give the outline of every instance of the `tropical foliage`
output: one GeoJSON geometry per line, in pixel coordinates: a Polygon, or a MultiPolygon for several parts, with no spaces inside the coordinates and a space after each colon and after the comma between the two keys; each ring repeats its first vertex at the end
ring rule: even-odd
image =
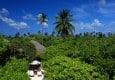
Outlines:
{"type": "Polygon", "coordinates": [[[29,80],[27,73],[26,75],[27,70],[26,72],[27,68],[27,64],[28,62],[24,59],[18,59],[12,58],[12,60],[7,62],[5,66],[1,68],[0,69],[0,80],[29,80]]]}
{"type": "Polygon", "coordinates": [[[73,35],[73,31],[75,30],[75,27],[72,23],[72,22],[74,19],[73,20],[73,15],[71,15],[69,10],[65,9],[61,11],[60,12],[58,15],[57,17],[56,15],[56,20],[55,25],[56,23],[55,31],[57,34],[58,35],[63,37],[69,35],[73,35]]]}
{"type": "Polygon", "coordinates": [[[0,46],[1,48],[5,48],[3,49],[1,49],[0,60],[1,67],[0,68],[0,80],[14,80],[19,79],[24,80],[28,80],[28,77],[26,73],[27,69],[28,62],[34,59],[35,58],[39,58],[42,60],[43,68],[44,68],[46,77],[44,78],[47,80],[93,80],[114,80],[115,78],[115,45],[115,36],[114,34],[108,37],[109,36],[102,36],[100,37],[96,35],[95,36],[93,35],[91,36],[89,32],[88,34],[90,35],[83,35],[82,33],[82,36],[79,35],[75,37],[66,37],[64,38],[60,37],[44,36],[44,45],[46,46],[47,50],[42,54],[37,54],[34,47],[30,42],[33,39],[41,43],[42,43],[41,37],[43,36],[39,35],[32,35],[20,37],[5,37],[1,36],[1,40],[2,42],[0,44],[3,46],[0,46]],[[22,53],[15,51],[19,48],[22,48],[24,52],[22,53]],[[5,39],[5,42],[2,40],[5,39]]]}
{"type": "MultiPolygon", "coordinates": [[[[46,26],[44,27],[48,26],[48,22],[47,15],[44,13],[42,13],[38,15],[38,23],[39,23],[43,25],[42,30],[42,36],[43,34],[43,27],[46,26]]],[[[43,36],[42,38],[42,46],[43,44],[43,36]]]]}
{"type": "Polygon", "coordinates": [[[48,25],[48,21],[47,16],[45,13],[42,13],[38,15],[38,23],[43,24],[41,25],[47,26],[48,25]]]}
{"type": "MultiPolygon", "coordinates": [[[[24,36],[20,36],[20,34],[18,31],[14,37],[10,36],[0,35],[0,80],[29,80],[27,75],[28,63],[34,59],[39,59],[41,60],[43,65],[43,69],[45,70],[45,80],[115,80],[115,34],[110,33],[106,34],[105,34],[101,32],[95,33],[97,32],[90,32],[92,33],[87,32],[78,34],[77,35],[69,36],[67,35],[72,35],[75,28],[72,24],[73,19],[72,16],[68,10],[62,10],[56,18],[56,25],[55,30],[59,36],[48,35],[32,34],[29,31],[27,36],[25,33],[24,36]],[[33,40],[37,41],[42,44],[42,41],[44,41],[44,46],[46,47],[46,51],[41,54],[36,53],[36,51],[34,45],[29,41],[33,40]]],[[[39,18],[42,25],[44,21],[47,23],[46,17],[47,16],[43,13],[39,15],[39,18]]]]}
{"type": "Polygon", "coordinates": [[[80,61],[81,60],[76,60],[69,58],[65,56],[56,56],[49,60],[44,62],[44,66],[46,66],[43,68],[47,70],[46,75],[46,80],[104,80],[106,79],[105,75],[101,75],[98,71],[96,67],[85,63],[80,61]]]}

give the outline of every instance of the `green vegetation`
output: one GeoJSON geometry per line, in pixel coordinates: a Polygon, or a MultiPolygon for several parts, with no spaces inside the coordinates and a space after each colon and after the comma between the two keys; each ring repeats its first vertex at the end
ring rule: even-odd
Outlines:
{"type": "Polygon", "coordinates": [[[24,59],[20,59],[12,58],[12,60],[7,62],[5,66],[0,69],[0,80],[29,80],[29,79],[26,73],[27,71],[27,61],[24,59]]]}
{"type": "Polygon", "coordinates": [[[69,10],[65,9],[61,11],[60,12],[58,15],[57,17],[56,15],[56,20],[55,25],[56,23],[55,31],[53,31],[57,33],[57,35],[64,37],[64,36],[73,35],[73,31],[75,30],[75,26],[72,26],[74,25],[70,22],[74,21],[73,16],[74,15],[71,15],[69,10]]]}
{"type": "MultiPolygon", "coordinates": [[[[24,36],[20,36],[19,32],[16,33],[15,37],[7,36],[0,35],[0,80],[29,80],[27,75],[28,63],[34,59],[41,59],[45,73],[45,80],[115,80],[115,34],[110,33],[106,34],[106,35],[100,32],[96,33],[94,32],[90,32],[92,33],[87,32],[83,34],[81,33],[74,36],[74,34],[72,37],[73,32],[75,28],[72,24],[73,19],[71,14],[70,14],[68,10],[62,10],[58,15],[56,18],[56,23],[55,32],[60,36],[55,36],[53,35],[49,36],[48,34],[44,35],[38,34],[32,34],[31,35],[29,31],[27,36],[25,33],[24,36]],[[36,53],[35,47],[31,44],[30,40],[34,40],[37,41],[42,44],[46,47],[46,51],[41,54],[36,53]]],[[[43,13],[39,15],[39,20],[41,24],[47,23],[46,15],[43,13]]]]}
{"type": "Polygon", "coordinates": [[[44,65],[47,71],[46,79],[49,80],[105,80],[106,78],[105,76],[100,74],[97,69],[97,68],[93,66],[80,61],[81,60],[74,60],[65,56],[57,56],[49,60],[44,62],[44,65]]]}
{"type": "Polygon", "coordinates": [[[31,35],[19,37],[12,37],[0,36],[0,65],[1,63],[0,70],[0,80],[28,80],[28,77],[26,73],[27,69],[28,62],[33,60],[35,58],[40,58],[42,62],[44,70],[45,70],[45,79],[48,80],[114,80],[115,78],[115,35],[113,34],[110,36],[100,36],[95,34],[95,37],[93,34],[91,37],[91,33],[87,33],[90,35],[79,35],[72,37],[63,37],[65,38],[59,37],[47,36],[43,36],[44,44],[46,46],[46,50],[44,53],[40,54],[36,53],[34,46],[30,43],[31,40],[35,40],[41,43],[42,43],[42,36],[40,35],[31,35]],[[18,51],[19,47],[20,48],[24,50],[22,52],[18,51]]]}

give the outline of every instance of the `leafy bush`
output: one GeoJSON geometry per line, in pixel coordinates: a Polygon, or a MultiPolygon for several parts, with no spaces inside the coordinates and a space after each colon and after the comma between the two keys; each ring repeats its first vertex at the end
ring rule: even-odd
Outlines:
{"type": "Polygon", "coordinates": [[[27,74],[26,75],[27,69],[27,64],[28,62],[24,59],[19,59],[13,58],[11,61],[7,62],[5,66],[0,68],[0,80],[29,80],[27,74]]]}
{"type": "Polygon", "coordinates": [[[10,44],[9,41],[0,35],[0,55],[5,51],[10,44]]]}
{"type": "Polygon", "coordinates": [[[2,64],[4,62],[7,64],[3,66],[5,67],[0,67],[0,80],[16,80],[16,78],[20,80],[28,80],[27,77],[26,71],[27,69],[27,62],[25,59],[29,60],[33,60],[33,58],[37,57],[41,59],[42,59],[43,64],[43,68],[45,68],[46,74],[46,80],[91,80],[114,80],[115,78],[115,45],[115,35],[107,37],[100,37],[95,35],[93,38],[91,34],[89,35],[91,36],[87,36],[69,37],[64,37],[66,38],[47,36],[43,36],[44,44],[46,47],[46,51],[42,54],[37,54],[36,56],[36,52],[34,46],[29,42],[33,39],[41,43],[42,42],[41,35],[34,35],[19,37],[6,37],[8,38],[1,36],[0,39],[0,54],[4,54],[5,53],[7,55],[3,56],[0,55],[0,64],[2,64]],[[21,48],[25,51],[24,52],[23,54],[22,52],[23,58],[19,54],[14,56],[18,58],[19,59],[13,59],[10,61],[11,58],[10,55],[8,60],[7,57],[10,53],[13,54],[12,50],[19,49],[17,48],[21,48]],[[7,46],[9,46],[11,50],[11,51],[7,48],[7,46]],[[9,42],[8,42],[3,39],[9,40],[9,42]],[[24,66],[23,64],[24,62],[24,66]]]}
{"type": "Polygon", "coordinates": [[[106,77],[103,75],[102,75],[98,72],[96,67],[89,65],[85,63],[82,63],[82,62],[78,60],[79,61],[72,60],[72,59],[65,56],[57,56],[47,61],[45,61],[43,62],[43,66],[46,72],[46,80],[106,80],[106,77]]]}

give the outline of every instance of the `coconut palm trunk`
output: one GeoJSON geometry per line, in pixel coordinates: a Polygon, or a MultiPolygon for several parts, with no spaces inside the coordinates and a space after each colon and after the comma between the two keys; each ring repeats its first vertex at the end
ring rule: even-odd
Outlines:
{"type": "Polygon", "coordinates": [[[43,26],[42,29],[42,46],[44,44],[43,41],[43,26]]]}
{"type": "Polygon", "coordinates": [[[47,15],[46,15],[43,13],[42,13],[38,15],[38,20],[41,25],[43,25],[42,30],[42,46],[44,44],[43,39],[43,31],[44,27],[48,26],[48,22],[47,15]]]}

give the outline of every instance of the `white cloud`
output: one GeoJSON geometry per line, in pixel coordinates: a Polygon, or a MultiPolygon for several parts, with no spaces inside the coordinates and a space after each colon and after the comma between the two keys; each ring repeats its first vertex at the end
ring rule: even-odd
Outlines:
{"type": "Polygon", "coordinates": [[[81,22],[76,24],[77,28],[76,30],[77,34],[79,32],[87,32],[85,31],[91,32],[89,31],[93,32],[91,31],[102,32],[106,33],[110,32],[115,33],[115,21],[113,21],[109,23],[105,24],[101,23],[98,19],[94,19],[91,23],[87,23],[81,22]]]}
{"type": "Polygon", "coordinates": [[[94,19],[94,20],[91,25],[93,27],[103,27],[104,26],[98,19],[94,19]]]}
{"type": "Polygon", "coordinates": [[[74,13],[75,11],[75,16],[78,17],[85,17],[89,15],[89,14],[84,7],[81,7],[77,8],[73,8],[74,13]]]}
{"type": "Polygon", "coordinates": [[[5,16],[7,16],[9,13],[7,9],[3,8],[2,9],[0,12],[0,15],[5,16]]]}
{"type": "Polygon", "coordinates": [[[81,22],[76,25],[79,27],[81,28],[79,29],[93,29],[90,23],[85,23],[81,22]]]}
{"type": "Polygon", "coordinates": [[[82,18],[87,17],[94,15],[91,13],[96,13],[94,14],[99,13],[100,14],[101,12],[102,15],[108,17],[106,16],[110,16],[115,17],[115,1],[111,1],[101,0],[94,0],[97,2],[88,4],[81,4],[79,7],[75,7],[74,6],[73,11],[78,19],[79,17],[81,18],[84,17],[82,18]]]}
{"type": "Polygon", "coordinates": [[[102,2],[101,1],[101,6],[99,6],[99,8],[98,12],[104,15],[105,16],[115,16],[115,1],[111,2],[108,2],[108,4],[105,0],[101,0],[102,2]]]}
{"type": "Polygon", "coordinates": [[[44,23],[42,23],[45,28],[49,26],[48,25],[45,21],[44,23]]]}
{"type": "Polygon", "coordinates": [[[102,8],[99,9],[99,12],[105,16],[115,16],[115,5],[113,6],[109,6],[102,8]]]}
{"type": "Polygon", "coordinates": [[[115,21],[112,22],[107,26],[112,27],[114,26],[115,28],[115,21]]]}
{"type": "Polygon", "coordinates": [[[47,28],[48,27],[48,23],[44,22],[42,24],[38,21],[37,20],[37,24],[39,24],[43,25],[44,28],[47,28]]]}
{"type": "Polygon", "coordinates": [[[93,15],[92,13],[98,12],[96,11],[98,10],[97,3],[90,3],[88,4],[82,4],[78,7],[75,7],[72,9],[75,14],[78,18],[80,17],[83,18],[81,17],[85,18],[83,17],[89,17],[93,15]]]}
{"type": "Polygon", "coordinates": [[[23,19],[28,20],[36,20],[36,18],[31,14],[27,14],[23,16],[23,19]]]}
{"type": "Polygon", "coordinates": [[[11,26],[16,29],[27,28],[28,28],[30,27],[26,24],[28,23],[22,22],[17,22],[14,20],[5,16],[9,13],[7,9],[3,8],[2,9],[0,12],[0,20],[1,20],[8,25],[11,26]]]}
{"type": "Polygon", "coordinates": [[[112,22],[107,25],[107,30],[108,32],[112,32],[115,33],[115,21],[112,22]]]}
{"type": "Polygon", "coordinates": [[[81,22],[76,24],[76,26],[80,27],[80,29],[94,29],[94,27],[99,27],[97,28],[102,27],[104,27],[104,23],[103,25],[98,19],[93,19],[95,20],[91,23],[85,23],[81,22]]]}
{"type": "Polygon", "coordinates": [[[100,0],[99,2],[99,6],[103,6],[102,7],[106,5],[107,1],[106,3],[106,0],[100,0]]]}
{"type": "Polygon", "coordinates": [[[115,21],[113,21],[109,23],[104,24],[99,21],[98,19],[94,19],[91,23],[87,23],[81,22],[76,24],[77,27],[76,32],[76,33],[89,32],[94,32],[92,31],[98,32],[109,33],[107,32],[115,33],[115,21]]]}

